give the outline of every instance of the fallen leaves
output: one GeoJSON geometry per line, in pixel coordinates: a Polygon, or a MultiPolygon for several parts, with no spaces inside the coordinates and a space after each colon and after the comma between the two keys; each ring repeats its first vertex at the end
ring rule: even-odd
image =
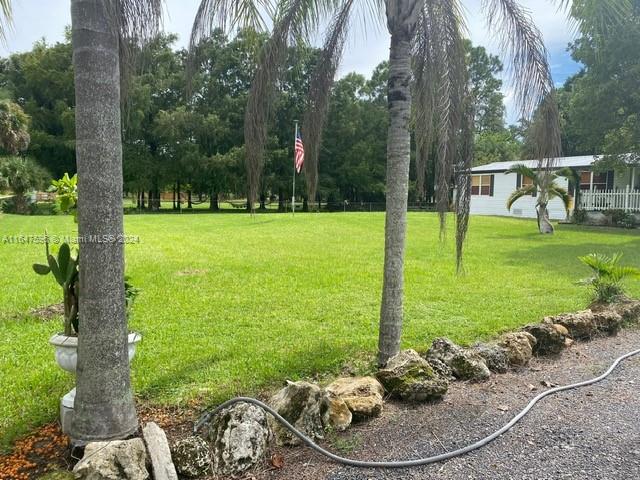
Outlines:
{"type": "Polygon", "coordinates": [[[278,453],[273,453],[270,458],[270,462],[273,467],[278,470],[283,468],[285,463],[283,455],[282,455],[278,453]]]}
{"type": "Polygon", "coordinates": [[[61,431],[58,424],[53,423],[45,426],[35,433],[16,442],[12,451],[9,455],[0,457],[0,480],[29,480],[49,471],[57,469],[61,466],[60,461],[64,459],[65,453],[68,447],[68,438],[61,431]]]}

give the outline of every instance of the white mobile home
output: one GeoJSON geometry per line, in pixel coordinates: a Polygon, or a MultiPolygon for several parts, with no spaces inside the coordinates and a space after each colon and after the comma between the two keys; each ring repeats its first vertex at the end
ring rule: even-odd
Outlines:
{"type": "MultiPolygon", "coordinates": [[[[601,210],[618,209],[640,213],[640,169],[629,168],[601,173],[593,172],[592,165],[599,157],[587,156],[559,158],[556,163],[558,169],[568,167],[575,169],[580,173],[580,185],[573,185],[565,178],[559,176],[557,183],[564,188],[575,198],[576,189],[580,189],[579,205],[575,206],[584,210],[601,210]]],[[[531,180],[514,173],[510,174],[505,173],[515,164],[524,164],[533,169],[537,168],[539,162],[533,161],[497,162],[472,168],[472,183],[471,214],[521,217],[526,218],[536,218],[536,196],[520,198],[513,206],[510,212],[507,208],[507,199],[514,191],[531,180]]],[[[567,214],[560,199],[553,199],[548,206],[551,219],[561,220],[566,218],[567,214]]]]}

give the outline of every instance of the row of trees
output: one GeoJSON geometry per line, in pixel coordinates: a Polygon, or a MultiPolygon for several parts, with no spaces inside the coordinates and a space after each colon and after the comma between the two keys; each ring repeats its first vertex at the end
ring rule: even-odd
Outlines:
{"type": "MultiPolygon", "coordinates": [[[[160,208],[160,193],[168,190],[185,199],[185,208],[206,200],[214,211],[220,198],[242,198],[246,196],[247,177],[244,165],[244,116],[248,94],[257,66],[259,54],[269,36],[247,27],[231,38],[219,29],[196,46],[194,59],[189,59],[188,52],[174,49],[175,35],[159,35],[145,46],[136,59],[139,67],[127,86],[123,134],[124,189],[137,196],[140,207],[152,209],[160,208]]],[[[318,197],[329,202],[385,202],[385,169],[388,65],[385,61],[375,69],[370,78],[355,73],[347,74],[333,85],[324,135],[332,141],[324,143],[318,158],[319,172],[318,197]]],[[[67,40],[53,45],[38,41],[31,51],[12,55],[0,62],[0,88],[30,116],[31,143],[20,148],[57,178],[67,172],[75,174],[75,108],[71,40],[67,31],[67,40]]],[[[265,150],[264,169],[259,200],[263,203],[278,198],[281,209],[291,193],[292,124],[303,117],[311,73],[321,51],[298,43],[289,47],[283,76],[278,83],[272,125],[265,150]]],[[[503,68],[499,59],[467,41],[465,47],[470,78],[477,100],[475,119],[477,163],[514,159],[519,146],[504,125],[504,106],[499,75],[503,68]]],[[[410,191],[412,199],[417,201],[415,164],[412,166],[410,191]]],[[[432,170],[427,176],[425,195],[430,198],[434,192],[432,170]]]]}

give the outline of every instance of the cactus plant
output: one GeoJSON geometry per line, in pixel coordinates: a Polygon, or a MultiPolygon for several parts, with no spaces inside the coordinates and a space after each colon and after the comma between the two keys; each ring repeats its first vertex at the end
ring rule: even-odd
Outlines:
{"type": "Polygon", "coordinates": [[[57,257],[50,253],[48,236],[45,232],[45,244],[47,264],[34,264],[33,269],[37,274],[42,275],[52,274],[57,282],[61,287],[63,291],[64,307],[64,334],[68,336],[72,336],[78,332],[78,280],[79,276],[78,263],[78,254],[74,257],[71,252],[71,249],[68,243],[61,244],[58,252],[57,257]]]}
{"type": "MultiPolygon", "coordinates": [[[[61,244],[58,252],[57,257],[50,253],[48,236],[45,231],[45,245],[47,264],[33,264],[33,269],[37,274],[45,276],[51,274],[53,275],[56,281],[61,287],[63,291],[64,307],[64,335],[69,336],[73,336],[77,334],[79,330],[78,316],[79,296],[79,253],[74,256],[68,243],[61,244]]],[[[132,305],[141,291],[130,283],[129,277],[125,277],[126,314],[128,319],[132,305]]]]}

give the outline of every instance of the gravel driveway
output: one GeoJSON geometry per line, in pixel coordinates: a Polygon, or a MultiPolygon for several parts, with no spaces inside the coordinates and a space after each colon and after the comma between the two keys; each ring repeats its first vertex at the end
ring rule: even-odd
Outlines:
{"type": "MultiPolygon", "coordinates": [[[[306,480],[453,479],[521,479],[525,480],[562,479],[640,479],[640,356],[626,361],[610,377],[600,384],[555,395],[544,400],[512,430],[481,450],[440,464],[406,470],[365,470],[340,467],[305,449],[277,450],[284,458],[284,466],[281,470],[266,469],[249,477],[264,480],[287,479],[306,480]]],[[[488,382],[480,384],[454,383],[443,402],[418,406],[389,402],[382,417],[356,426],[332,440],[334,450],[338,447],[342,455],[353,458],[394,460],[419,458],[458,448],[479,439],[503,425],[547,385],[572,383],[599,375],[621,354],[640,348],[640,329],[624,330],[618,337],[601,339],[574,345],[558,358],[535,359],[523,371],[493,376],[488,382]]]]}

